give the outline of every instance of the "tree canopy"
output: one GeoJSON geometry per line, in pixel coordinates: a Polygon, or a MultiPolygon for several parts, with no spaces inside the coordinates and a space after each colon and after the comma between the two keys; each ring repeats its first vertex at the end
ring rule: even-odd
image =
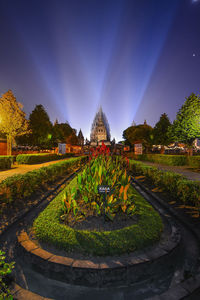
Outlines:
{"type": "Polygon", "coordinates": [[[52,146],[52,141],[53,127],[48,115],[43,106],[40,104],[41,105],[36,105],[35,109],[32,112],[29,117],[29,123],[31,131],[32,132],[29,137],[29,144],[40,147],[41,148],[51,148],[52,146]]]}
{"type": "Polygon", "coordinates": [[[143,144],[145,152],[146,150],[147,152],[152,145],[153,143],[153,131],[152,127],[146,124],[142,124],[144,125],[131,126],[126,129],[123,133],[123,138],[125,139],[125,143],[132,146],[134,145],[134,143],[139,141],[143,144]]]}
{"type": "Polygon", "coordinates": [[[8,90],[0,99],[0,128],[1,132],[5,134],[7,138],[7,154],[10,155],[12,151],[12,143],[13,139],[17,136],[22,135],[28,132],[28,122],[25,117],[25,112],[22,110],[23,106],[21,103],[17,102],[15,97],[12,91],[8,90]]]}
{"type": "Polygon", "coordinates": [[[166,113],[162,113],[159,120],[156,124],[153,130],[154,142],[154,144],[159,145],[168,145],[172,140],[168,132],[169,132],[169,127],[170,129],[171,124],[168,117],[166,113]]]}
{"type": "Polygon", "coordinates": [[[53,128],[54,135],[53,133],[54,140],[56,141],[57,144],[58,142],[65,143],[74,144],[74,145],[78,144],[78,138],[76,135],[76,130],[74,129],[66,122],[67,123],[56,123],[53,128]]]}
{"type": "Polygon", "coordinates": [[[195,95],[193,92],[186,100],[178,112],[172,126],[171,130],[170,130],[172,135],[176,141],[182,142],[188,145],[188,146],[192,146],[193,143],[196,138],[200,138],[200,99],[199,95],[195,95]]]}

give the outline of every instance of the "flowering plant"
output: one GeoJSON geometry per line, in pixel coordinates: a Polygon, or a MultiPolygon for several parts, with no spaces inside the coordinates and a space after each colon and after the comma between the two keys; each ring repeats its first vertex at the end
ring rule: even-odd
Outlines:
{"type": "Polygon", "coordinates": [[[129,165],[129,159],[112,155],[109,148],[103,143],[101,147],[93,148],[90,150],[89,163],[84,169],[82,173],[77,175],[77,190],[74,189],[71,194],[64,197],[63,204],[65,208],[65,212],[73,211],[74,206],[75,211],[81,213],[77,203],[80,198],[88,207],[94,211],[94,214],[100,215],[105,214],[108,219],[113,220],[117,212],[120,212],[128,214],[132,214],[135,210],[135,206],[132,200],[128,198],[128,193],[130,185],[130,177],[127,173],[129,165]],[[103,195],[98,194],[98,185],[109,185],[112,191],[103,199],[103,195]]]}

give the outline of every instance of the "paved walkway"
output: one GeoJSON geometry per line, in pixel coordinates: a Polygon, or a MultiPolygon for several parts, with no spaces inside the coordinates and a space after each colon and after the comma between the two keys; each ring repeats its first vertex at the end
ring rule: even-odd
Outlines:
{"type": "Polygon", "coordinates": [[[22,164],[20,165],[14,164],[11,169],[3,171],[0,171],[0,182],[7,178],[8,177],[15,175],[24,174],[30,171],[32,171],[39,168],[49,166],[49,165],[57,163],[68,159],[70,158],[66,158],[66,159],[59,160],[47,162],[39,164],[29,165],[22,164]]]}
{"type": "MultiPolygon", "coordinates": [[[[0,182],[8,177],[12,176],[13,175],[24,174],[30,171],[54,164],[63,161],[70,158],[65,158],[67,159],[53,161],[42,163],[41,164],[29,165],[21,164],[23,165],[14,165],[11,169],[3,171],[0,171],[0,182]]],[[[200,171],[199,173],[191,170],[192,169],[186,166],[173,166],[161,165],[161,164],[144,161],[142,161],[144,164],[157,167],[159,169],[165,171],[170,171],[181,174],[182,175],[186,177],[187,179],[195,181],[200,181],[200,171]]]]}
{"type": "Polygon", "coordinates": [[[163,165],[156,163],[144,161],[142,161],[144,164],[157,167],[159,169],[165,171],[170,171],[181,174],[182,175],[186,177],[187,179],[195,181],[200,181],[200,171],[199,173],[191,170],[192,169],[191,167],[183,166],[173,166],[163,165]]]}

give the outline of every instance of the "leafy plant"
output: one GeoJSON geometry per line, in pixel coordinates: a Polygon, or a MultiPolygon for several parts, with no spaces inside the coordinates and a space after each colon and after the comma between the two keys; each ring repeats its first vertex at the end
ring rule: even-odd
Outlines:
{"type": "Polygon", "coordinates": [[[65,191],[65,193],[62,200],[63,213],[68,215],[71,211],[75,217],[76,217],[78,210],[79,209],[77,203],[75,199],[76,197],[77,191],[74,186],[71,191],[65,191]]]}
{"type": "Polygon", "coordinates": [[[63,213],[69,214],[72,210],[68,210],[65,208],[73,206],[71,199],[73,194],[73,199],[77,201],[83,201],[85,206],[89,209],[93,211],[95,215],[105,215],[109,220],[113,220],[117,212],[133,214],[134,210],[134,206],[133,201],[129,199],[128,192],[130,185],[130,176],[128,176],[127,171],[129,162],[127,158],[110,155],[110,150],[103,143],[102,146],[91,150],[91,154],[89,160],[89,164],[87,164],[82,173],[77,176],[77,193],[72,192],[67,194],[68,199],[63,202],[63,213]],[[98,185],[109,185],[112,191],[104,196],[98,193],[98,185]]]}
{"type": "Polygon", "coordinates": [[[14,262],[10,263],[6,263],[5,260],[5,254],[4,252],[0,250],[0,299],[6,299],[10,300],[13,299],[13,298],[8,287],[6,283],[7,283],[7,276],[11,273],[13,268],[14,268],[14,262]]]}

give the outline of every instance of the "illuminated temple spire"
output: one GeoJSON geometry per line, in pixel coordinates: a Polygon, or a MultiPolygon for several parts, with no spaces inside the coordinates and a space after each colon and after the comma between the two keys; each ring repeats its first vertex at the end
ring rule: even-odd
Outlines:
{"type": "Polygon", "coordinates": [[[90,139],[91,142],[108,141],[110,141],[111,136],[110,135],[110,129],[109,124],[105,115],[102,110],[102,109],[101,105],[98,111],[95,116],[94,121],[93,121],[91,130],[90,139]]]}

